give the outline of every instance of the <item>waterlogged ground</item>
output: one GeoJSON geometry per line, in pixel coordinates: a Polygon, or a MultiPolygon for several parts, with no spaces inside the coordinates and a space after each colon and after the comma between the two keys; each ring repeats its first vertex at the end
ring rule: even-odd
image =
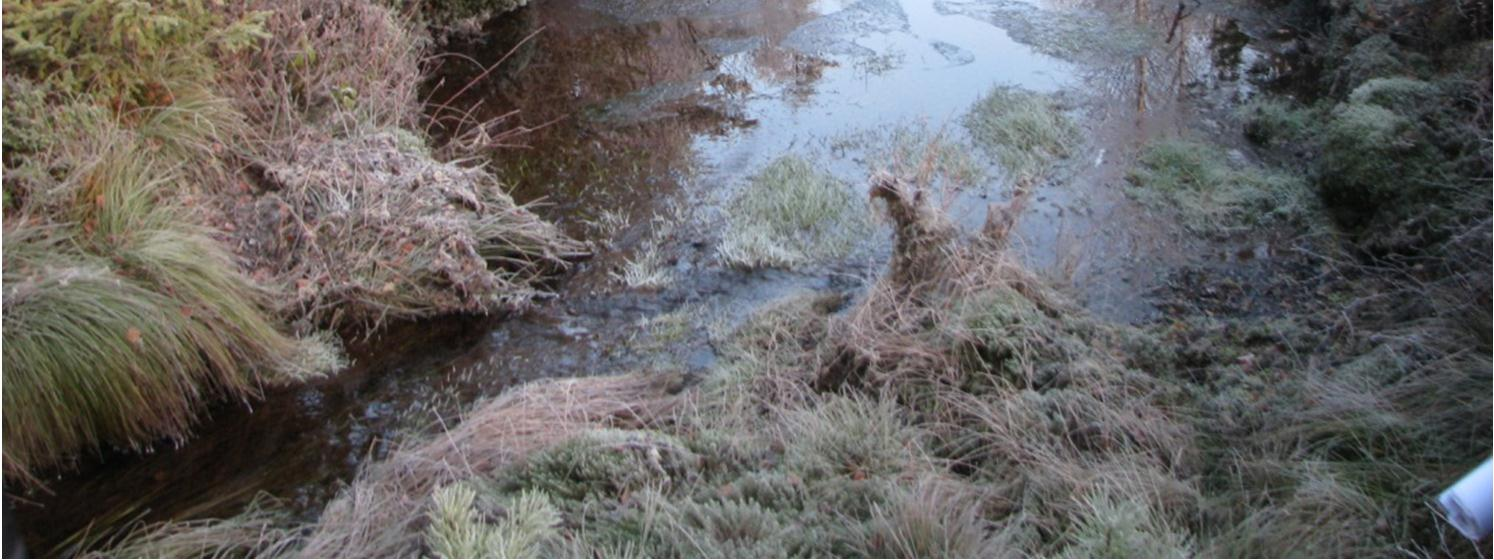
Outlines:
{"type": "Polygon", "coordinates": [[[1031,190],[1016,226],[1016,246],[1031,267],[1051,277],[1098,315],[1120,321],[1143,322],[1159,317],[1151,297],[1172,271],[1185,267],[1225,268],[1270,258],[1273,248],[1259,236],[1240,242],[1203,241],[1124,197],[1125,172],[1141,145],[1158,136],[1194,135],[1230,146],[1238,141],[1221,116],[1253,92],[1251,74],[1271,73],[1271,63],[1228,17],[1202,11],[1178,13],[1175,4],[1089,0],[544,0],[446,45],[452,51],[429,89],[430,101],[480,121],[504,117],[499,127],[536,126],[523,140],[527,147],[494,150],[495,163],[522,199],[545,203],[542,213],[598,247],[598,256],[557,286],[562,297],[519,317],[450,319],[396,327],[350,346],[356,362],[348,372],[310,386],[271,394],[262,402],[224,404],[197,430],[200,436],[177,448],[166,442],[149,454],[108,453],[47,481],[49,489],[21,496],[15,505],[32,550],[68,552],[66,539],[92,524],[232,514],[260,492],[278,498],[309,518],[367,461],[380,458],[401,435],[456,421],[464,406],[525,380],[653,368],[694,372],[712,365],[711,336],[764,302],[802,290],[840,290],[852,295],[882,268],[890,238],[885,226],[862,238],[847,258],[784,270],[742,271],[723,265],[717,256],[730,198],[754,174],[782,155],[798,155],[836,176],[863,201],[868,174],[906,164],[898,149],[934,140],[959,158],[950,209],[962,225],[978,227],[988,206],[1013,197],[1008,174],[971,141],[962,119],[974,102],[996,86],[1010,86],[1051,96],[1083,132],[1076,153],[1031,190]],[[629,266],[648,277],[653,286],[632,288],[624,280],[629,266]]]}

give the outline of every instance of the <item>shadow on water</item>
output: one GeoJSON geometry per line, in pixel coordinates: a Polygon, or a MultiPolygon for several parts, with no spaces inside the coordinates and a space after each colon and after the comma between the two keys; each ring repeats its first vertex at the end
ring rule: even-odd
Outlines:
{"type": "MultiPolygon", "coordinates": [[[[879,271],[888,247],[885,231],[852,258],[795,271],[736,271],[715,261],[724,203],[754,172],[783,154],[804,155],[858,190],[870,172],[885,165],[892,130],[942,130],[952,144],[969,141],[959,121],[970,105],[994,85],[1006,84],[1055,95],[1087,133],[1083,149],[1056,179],[1038,187],[1016,231],[1028,265],[1062,276],[1095,313],[1123,320],[1141,320],[1153,313],[1145,294],[1157,271],[1222,251],[1183,237],[1176,228],[1141,211],[1120,194],[1119,184],[1137,146],[1153,136],[1209,127],[1211,107],[1225,107],[1252,92],[1242,74],[1261,64],[1233,20],[1196,12],[1177,17],[1174,3],[986,0],[547,0],[448,40],[424,94],[440,124],[437,137],[482,142],[474,123],[493,122],[486,139],[512,140],[496,133],[519,126],[535,130],[487,152],[517,197],[599,249],[597,259],[580,266],[562,283],[560,300],[511,317],[447,318],[391,327],[368,340],[350,342],[355,365],[333,378],[295,389],[270,392],[261,402],[218,404],[190,442],[141,454],[110,452],[84,458],[77,470],[45,479],[49,489],[16,495],[16,508],[32,551],[65,553],[64,540],[91,524],[105,528],[129,519],[185,519],[233,514],[258,493],[272,494],[308,520],[369,460],[378,460],[402,436],[455,420],[473,403],[526,380],[649,369],[701,371],[715,360],[706,333],[779,296],[805,290],[854,290],[879,271]],[[656,290],[629,290],[612,276],[645,243],[657,244],[675,281],[656,290]],[[686,326],[665,337],[656,326],[667,318],[686,326]]],[[[994,163],[982,162],[989,180],[969,187],[952,208],[961,224],[978,224],[987,203],[1010,196],[994,163]]]]}

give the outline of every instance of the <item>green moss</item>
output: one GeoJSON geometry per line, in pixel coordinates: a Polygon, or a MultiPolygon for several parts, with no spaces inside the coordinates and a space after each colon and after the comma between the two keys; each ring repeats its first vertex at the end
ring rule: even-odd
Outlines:
{"type": "MultiPolygon", "coordinates": [[[[812,500],[807,487],[803,480],[796,476],[777,469],[771,470],[748,470],[719,489],[717,493],[723,497],[752,502],[774,510],[787,511],[796,511],[801,509],[812,500]]],[[[749,468],[754,465],[742,465],[749,468]]]]}
{"type": "Polygon", "coordinates": [[[1218,147],[1182,139],[1168,139],[1152,143],[1145,149],[1128,175],[1129,186],[1126,192],[1132,197],[1159,210],[1170,209],[1177,212],[1183,224],[1196,233],[1211,235],[1227,235],[1259,227],[1282,225],[1309,228],[1316,213],[1316,203],[1305,181],[1296,176],[1266,168],[1230,163],[1218,147]]]}
{"type": "Polygon", "coordinates": [[[14,161],[19,155],[40,150],[49,143],[45,123],[48,113],[55,110],[47,105],[48,88],[11,72],[4,76],[3,146],[7,161],[14,161]]]}
{"type": "Polygon", "coordinates": [[[1477,139],[1487,135],[1487,125],[1468,121],[1464,97],[1457,93],[1470,85],[1456,80],[1433,83],[1402,77],[1369,80],[1349,94],[1349,100],[1338,105],[1320,136],[1321,155],[1317,159],[1318,185],[1326,201],[1337,213],[1338,218],[1367,247],[1403,251],[1413,247],[1424,247],[1463,230],[1487,214],[1488,144],[1477,139]]]}
{"type": "Polygon", "coordinates": [[[1244,132],[1251,141],[1259,145],[1270,146],[1298,144],[1310,140],[1319,126],[1318,122],[1320,117],[1312,110],[1290,101],[1270,96],[1263,96],[1255,99],[1238,109],[1237,114],[1244,123],[1244,132]]]}
{"type": "Polygon", "coordinates": [[[1329,75],[1331,82],[1331,90],[1338,92],[1349,92],[1372,79],[1412,74],[1412,66],[1407,63],[1407,56],[1400,47],[1386,34],[1375,34],[1353,46],[1329,75]]]}
{"type": "Polygon", "coordinates": [[[1349,103],[1375,105],[1392,110],[1421,109],[1434,107],[1440,100],[1441,92],[1438,87],[1430,83],[1412,78],[1398,76],[1387,78],[1377,78],[1366,81],[1351,92],[1348,99],[1349,103]]]}
{"type": "Polygon", "coordinates": [[[1013,290],[998,288],[982,292],[962,302],[959,315],[970,336],[965,348],[971,355],[964,360],[969,369],[988,374],[1007,381],[1022,380],[1025,372],[1045,361],[1044,357],[1058,333],[1054,332],[1049,322],[1034,303],[1013,290]]]}
{"type": "Polygon", "coordinates": [[[1339,106],[1323,133],[1323,149],[1318,182],[1326,198],[1337,206],[1368,208],[1388,204],[1400,198],[1400,192],[1415,175],[1416,167],[1407,165],[1423,147],[1416,137],[1412,121],[1383,106],[1353,103],[1339,106]]]}
{"type": "Polygon", "coordinates": [[[164,86],[185,81],[199,83],[210,79],[216,67],[212,53],[240,51],[255,46],[267,35],[263,25],[270,12],[248,11],[236,20],[228,20],[217,7],[190,0],[170,0],[146,3],[122,3],[105,0],[61,0],[44,4],[18,3],[8,7],[4,27],[7,57],[35,80],[55,84],[67,91],[92,93],[142,107],[159,105],[173,94],[164,86]]]}

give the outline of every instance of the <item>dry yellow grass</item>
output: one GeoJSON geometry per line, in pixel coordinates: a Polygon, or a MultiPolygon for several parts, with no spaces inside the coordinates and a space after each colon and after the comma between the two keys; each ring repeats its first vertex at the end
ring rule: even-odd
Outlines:
{"type": "Polygon", "coordinates": [[[327,507],[295,555],[306,557],[406,557],[420,554],[420,527],[433,492],[440,486],[490,474],[534,451],[597,428],[641,425],[667,416],[677,402],[670,392],[678,387],[678,377],[634,374],[619,376],[542,381],[516,388],[476,409],[453,428],[423,444],[398,450],[391,458],[371,467],[327,507]]]}

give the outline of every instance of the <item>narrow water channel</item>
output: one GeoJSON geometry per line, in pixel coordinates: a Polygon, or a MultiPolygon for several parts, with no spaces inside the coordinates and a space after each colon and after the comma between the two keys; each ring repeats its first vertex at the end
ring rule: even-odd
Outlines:
{"type": "MultiPolygon", "coordinates": [[[[888,165],[886,148],[898,134],[941,135],[943,143],[968,143],[961,117],[978,98],[1000,84],[1051,95],[1080,123],[1085,138],[1079,153],[1034,192],[1017,226],[1018,247],[1029,266],[1056,279],[1096,314],[1120,321],[1145,322],[1156,314],[1147,296],[1169,269],[1240,252],[1187,237],[1181,229],[1138,208],[1119,192],[1135,148],[1157,135],[1204,134],[1229,139],[1218,116],[1251,94],[1249,74],[1267,67],[1231,18],[1212,13],[1177,13],[1173,3],[1088,0],[532,0],[532,6],[488,23],[480,34],[455,38],[428,88],[428,98],[461,109],[465,120],[536,128],[520,140],[526,145],[495,150],[492,162],[521,199],[538,203],[542,214],[600,247],[598,256],[562,281],[559,300],[514,317],[450,318],[394,327],[349,345],[355,364],[339,376],[296,389],[271,392],[263,401],[219,404],[187,444],[143,454],[106,453],[45,481],[47,488],[17,497],[16,511],[32,551],[66,553],[65,540],[91,525],[110,526],[126,520],[184,519],[232,514],[259,494],[268,494],[310,519],[364,464],[384,456],[399,437],[458,420],[464,407],[524,380],[612,373],[642,368],[700,371],[714,361],[707,334],[777,297],[802,290],[853,290],[875,276],[886,256],[887,232],[881,232],[850,259],[791,271],[738,271],[718,264],[714,251],[725,201],[755,172],[786,153],[805,157],[859,190],[870,173],[888,165]],[[645,248],[662,252],[674,281],[656,290],[630,289],[615,279],[618,268],[645,248]],[[686,328],[665,338],[652,327],[664,315],[684,319],[686,328]]],[[[979,224],[987,204],[1012,196],[1000,167],[972,151],[979,174],[956,198],[951,212],[964,224],[979,224]]]]}

